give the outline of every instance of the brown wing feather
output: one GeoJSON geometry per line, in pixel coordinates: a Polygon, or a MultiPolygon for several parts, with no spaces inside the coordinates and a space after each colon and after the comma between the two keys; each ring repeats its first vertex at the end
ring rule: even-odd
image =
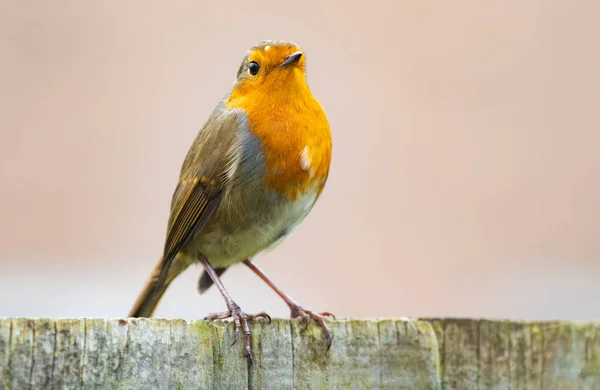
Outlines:
{"type": "Polygon", "coordinates": [[[178,218],[175,218],[168,234],[164,250],[164,257],[169,258],[174,257],[184,244],[192,233],[198,229],[197,224],[203,220],[207,221],[210,216],[208,212],[214,209],[219,200],[219,196],[208,193],[201,185],[196,184],[191,189],[177,214],[178,218]]]}
{"type": "Polygon", "coordinates": [[[235,131],[238,125],[238,121],[236,115],[226,111],[219,105],[197,136],[183,164],[179,182],[173,196],[169,221],[160,275],[158,280],[159,284],[164,283],[173,260],[192,236],[204,227],[218,207],[222,193],[226,188],[228,181],[226,173],[231,164],[232,155],[230,151],[235,139],[235,131]]]}

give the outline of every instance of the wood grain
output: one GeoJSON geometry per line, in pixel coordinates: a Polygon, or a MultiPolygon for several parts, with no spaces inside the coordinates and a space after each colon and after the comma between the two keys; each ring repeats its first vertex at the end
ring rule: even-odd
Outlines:
{"type": "Polygon", "coordinates": [[[188,322],[181,320],[142,319],[0,319],[0,383],[7,389],[412,389],[600,389],[600,325],[556,322],[515,322],[459,319],[398,319],[329,321],[335,336],[331,349],[326,352],[326,343],[320,328],[312,324],[307,327],[297,321],[275,320],[270,324],[260,321],[252,324],[254,365],[248,369],[239,344],[233,345],[233,328],[230,322],[208,323],[204,321],[188,322]]]}

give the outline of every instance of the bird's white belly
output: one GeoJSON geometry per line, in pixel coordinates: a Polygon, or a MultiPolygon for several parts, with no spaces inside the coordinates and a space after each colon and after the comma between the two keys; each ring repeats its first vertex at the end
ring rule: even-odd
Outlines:
{"type": "Polygon", "coordinates": [[[297,197],[294,201],[284,200],[279,200],[267,207],[262,207],[260,212],[249,211],[242,224],[233,231],[226,230],[217,224],[212,226],[209,230],[201,234],[198,242],[200,251],[210,262],[215,268],[226,267],[252,257],[266,249],[271,249],[283,241],[304,218],[312,208],[318,196],[315,190],[297,197]]]}

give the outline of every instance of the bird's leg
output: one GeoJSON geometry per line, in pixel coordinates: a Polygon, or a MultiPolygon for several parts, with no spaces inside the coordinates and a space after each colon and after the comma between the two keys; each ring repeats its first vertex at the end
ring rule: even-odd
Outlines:
{"type": "Polygon", "coordinates": [[[213,321],[219,319],[233,318],[234,322],[235,332],[233,345],[239,339],[240,327],[244,335],[244,355],[248,360],[248,366],[252,366],[252,355],[250,345],[250,341],[251,333],[248,321],[254,320],[258,318],[265,318],[270,322],[271,318],[267,313],[263,312],[254,315],[250,315],[243,312],[238,305],[234,302],[222,283],[217,273],[206,258],[203,255],[199,254],[200,261],[211,278],[219,290],[225,300],[228,310],[229,311],[218,313],[213,313],[205,318],[208,321],[213,321]]]}
{"type": "Polygon", "coordinates": [[[249,260],[244,260],[244,264],[250,268],[255,273],[266,283],[284,300],[291,310],[291,318],[303,318],[306,322],[307,326],[311,318],[319,324],[323,330],[328,340],[328,350],[330,347],[333,339],[333,335],[331,331],[328,327],[325,321],[325,317],[331,317],[335,319],[335,317],[332,313],[326,312],[319,313],[304,309],[292,298],[286,294],[280,289],[260,270],[249,260]]]}

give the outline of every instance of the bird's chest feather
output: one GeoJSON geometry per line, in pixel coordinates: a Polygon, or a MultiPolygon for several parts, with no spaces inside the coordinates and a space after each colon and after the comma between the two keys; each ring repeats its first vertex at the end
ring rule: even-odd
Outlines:
{"type": "MultiPolygon", "coordinates": [[[[300,174],[283,175],[282,172],[277,172],[286,183],[278,183],[288,191],[281,191],[278,187],[267,184],[273,174],[265,155],[262,140],[248,130],[241,130],[240,135],[236,168],[231,171],[232,176],[228,189],[224,194],[215,219],[219,222],[219,229],[223,229],[230,240],[231,244],[243,246],[256,244],[263,249],[286,237],[302,220],[310,211],[320,194],[322,185],[314,181],[311,177],[300,174]],[[294,196],[289,196],[293,189],[294,196]]],[[[300,152],[296,165],[303,165],[302,157],[300,152]]],[[[276,169],[281,170],[285,168],[280,165],[276,169]]]]}
{"type": "Polygon", "coordinates": [[[230,96],[226,103],[229,108],[241,109],[248,119],[247,124],[248,130],[260,143],[261,155],[264,160],[264,185],[288,199],[293,200],[316,189],[318,195],[322,190],[328,175],[331,156],[331,135],[328,121],[320,103],[309,94],[303,97],[276,96],[276,91],[269,94],[246,95],[241,97],[230,96]]]}

